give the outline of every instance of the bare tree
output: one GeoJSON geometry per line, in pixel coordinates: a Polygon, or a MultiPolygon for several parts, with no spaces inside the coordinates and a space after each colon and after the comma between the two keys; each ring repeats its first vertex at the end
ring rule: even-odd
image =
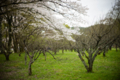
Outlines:
{"type": "MultiPolygon", "coordinates": [[[[25,58],[25,65],[27,62],[27,54],[29,56],[30,62],[29,60],[28,70],[28,74],[31,75],[32,75],[32,67],[31,67],[33,62],[36,60],[37,60],[37,59],[40,55],[40,54],[44,53],[45,54],[45,58],[46,60],[46,56],[45,52],[51,53],[50,54],[54,57],[52,58],[56,59],[52,53],[47,49],[46,48],[45,46],[44,48],[45,43],[43,43],[43,42],[40,35],[36,35],[36,33],[38,30],[36,32],[36,28],[33,33],[33,30],[31,35],[30,33],[30,36],[26,36],[31,38],[27,39],[25,39],[24,42],[25,58]]],[[[43,40],[45,40],[44,38],[43,40]]]]}
{"type": "Polygon", "coordinates": [[[87,31],[86,35],[85,33],[81,35],[77,36],[76,36],[75,40],[76,38],[76,47],[78,54],[79,57],[82,62],[87,70],[87,72],[92,72],[93,70],[93,63],[95,59],[97,56],[98,55],[105,50],[106,50],[107,47],[112,44],[117,40],[118,36],[117,36],[113,34],[114,30],[111,31],[111,28],[110,31],[108,26],[103,24],[99,24],[98,26],[94,26],[90,27],[89,31],[87,31]],[[84,59],[85,57],[88,61],[88,66],[84,59]]]}
{"type": "Polygon", "coordinates": [[[36,43],[35,41],[31,43],[30,43],[27,47],[25,42],[24,41],[25,46],[25,50],[30,59],[28,69],[29,76],[30,75],[32,74],[32,71],[31,66],[33,62],[37,59],[42,52],[42,48],[41,50],[37,41],[36,43]]]}
{"type": "Polygon", "coordinates": [[[119,24],[119,23],[117,24],[118,21],[117,21],[119,18],[119,9],[115,9],[117,8],[119,8],[115,6],[117,5],[113,6],[112,11],[113,12],[108,13],[105,19],[100,20],[99,24],[96,24],[92,26],[87,29],[86,30],[85,32],[80,35],[78,35],[74,36],[76,41],[76,47],[78,54],[78,55],[80,59],[84,65],[87,71],[88,72],[92,72],[93,70],[93,64],[95,60],[95,59],[97,56],[98,55],[103,52],[104,57],[105,55],[106,50],[107,52],[108,47],[111,47],[118,39],[120,35],[119,32],[120,31],[118,26],[119,24]],[[88,62],[88,63],[87,65],[86,61],[83,59],[86,58],[88,62]],[[116,12],[118,14],[113,14],[116,12]]]}

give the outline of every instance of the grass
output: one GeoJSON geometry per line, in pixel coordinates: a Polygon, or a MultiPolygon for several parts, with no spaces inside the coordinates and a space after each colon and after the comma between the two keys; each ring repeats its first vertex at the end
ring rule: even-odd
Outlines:
{"type": "Polygon", "coordinates": [[[5,59],[4,55],[0,54],[0,80],[119,80],[120,74],[120,50],[117,51],[117,53],[114,49],[110,51],[106,54],[106,57],[103,57],[102,54],[98,55],[94,63],[93,68],[94,73],[87,73],[85,68],[84,66],[78,57],[76,52],[74,52],[66,51],[63,55],[61,51],[56,55],[54,56],[58,59],[57,60],[53,59],[51,55],[47,53],[47,58],[46,62],[45,59],[43,55],[39,55],[41,56],[32,64],[32,72],[33,72],[32,76],[28,76],[28,65],[25,65],[24,58],[24,54],[22,54],[20,58],[18,55],[19,54],[11,54],[10,57],[10,61],[5,61],[5,59]]]}

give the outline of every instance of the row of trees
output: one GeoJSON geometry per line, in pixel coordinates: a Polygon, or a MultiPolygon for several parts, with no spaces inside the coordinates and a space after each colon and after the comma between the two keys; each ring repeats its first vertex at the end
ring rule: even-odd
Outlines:
{"type": "MultiPolygon", "coordinates": [[[[50,53],[53,57],[55,59],[54,55],[50,52],[53,51],[55,55],[59,49],[63,49],[62,50],[64,54],[64,50],[73,50],[77,52],[80,59],[84,65],[88,73],[93,71],[93,63],[98,54],[99,54],[104,51],[104,55],[105,57],[105,52],[110,48],[111,48],[113,44],[117,44],[119,47],[120,39],[120,17],[119,12],[120,14],[120,9],[119,5],[120,1],[116,2],[115,6],[112,9],[106,16],[105,19],[100,20],[99,23],[87,28],[86,30],[79,35],[72,35],[75,40],[75,42],[69,41],[65,38],[63,38],[59,40],[55,40],[47,37],[52,36],[56,34],[63,35],[65,33],[61,31],[59,27],[60,26],[56,27],[55,23],[47,12],[45,13],[43,10],[47,11],[48,10],[53,14],[54,12],[62,15],[66,17],[67,10],[63,11],[60,10],[56,11],[56,8],[50,6],[52,5],[55,6],[59,6],[69,10],[72,10],[80,14],[85,14],[87,9],[87,8],[84,7],[74,2],[70,2],[62,0],[55,0],[57,1],[51,0],[5,0],[7,1],[1,0],[0,3],[0,52],[4,54],[6,58],[6,60],[9,60],[9,56],[12,52],[11,53],[11,48],[13,48],[14,52],[18,53],[25,51],[25,62],[27,61],[27,57],[28,55],[30,59],[29,64],[29,75],[33,74],[32,73],[31,66],[34,61],[38,58],[40,54],[42,54],[46,57],[45,51],[46,52],[50,53]],[[88,62],[88,63],[85,62],[84,58],[86,58],[88,62]],[[51,5],[47,4],[47,2],[51,3],[51,5]],[[36,7],[31,7],[34,5],[36,7]],[[38,10],[39,7],[41,10],[38,10]],[[77,4],[77,6],[74,5],[77,4]]],[[[69,14],[67,15],[72,15],[70,14],[69,14]]]]}
{"type": "Polygon", "coordinates": [[[25,0],[0,0],[0,53],[4,54],[6,58],[7,62],[9,59],[9,57],[12,52],[11,50],[12,48],[15,53],[20,53],[24,51],[25,51],[25,62],[27,59],[27,55],[28,55],[30,59],[29,64],[29,75],[33,74],[32,73],[31,68],[32,63],[38,58],[41,53],[43,53],[45,56],[45,52],[48,52],[54,57],[48,49],[49,47],[56,55],[58,48],[63,50],[68,47],[65,45],[64,47],[64,44],[68,44],[66,41],[62,40],[61,41],[63,42],[61,45],[60,41],[52,40],[54,39],[49,39],[45,38],[45,34],[50,33],[46,36],[58,34],[61,35],[61,33],[64,34],[60,29],[59,26],[57,26],[54,24],[58,22],[52,22],[54,21],[51,15],[56,13],[61,15],[67,18],[68,15],[70,15],[75,16],[71,14],[68,14],[68,10],[71,10],[77,13],[78,14],[85,14],[87,9],[87,8],[82,6],[77,3],[73,2],[69,2],[65,0],[25,0]],[[55,9],[60,7],[65,10],[63,10],[63,11],[55,9]],[[62,46],[61,47],[59,46],[58,45],[58,44],[62,46]],[[74,5],[76,4],[77,6],[74,5]],[[66,15],[67,13],[67,17],[66,15]],[[52,47],[51,45],[52,43],[52,47]],[[46,33],[43,33],[44,32],[46,33]]]}
{"type": "Polygon", "coordinates": [[[22,42],[24,41],[22,40],[26,40],[27,43],[27,39],[29,39],[32,34],[37,31],[39,33],[43,31],[47,32],[50,31],[53,33],[54,33],[54,30],[59,31],[61,31],[59,27],[59,26],[54,25],[53,22],[51,15],[52,14],[57,13],[64,16],[64,18],[66,14],[71,15],[66,12],[68,9],[78,13],[81,14],[85,14],[87,8],[84,7],[80,5],[78,6],[74,6],[74,4],[78,4],[74,2],[70,2],[61,0],[55,0],[57,1],[51,0],[16,0],[5,0],[7,1],[1,0],[0,3],[0,38],[0,52],[5,54],[6,60],[9,60],[9,56],[11,53],[11,47],[13,47],[14,51],[17,52],[18,50],[17,51],[18,47],[20,50],[18,51],[23,51],[23,48],[24,46],[22,42]],[[58,9],[60,5],[61,8],[66,8],[65,11],[57,10],[56,9],[57,7],[58,9]],[[57,6],[56,8],[50,5],[57,6]],[[37,30],[39,27],[39,31],[37,30]],[[48,12],[50,13],[47,13],[48,12]]]}

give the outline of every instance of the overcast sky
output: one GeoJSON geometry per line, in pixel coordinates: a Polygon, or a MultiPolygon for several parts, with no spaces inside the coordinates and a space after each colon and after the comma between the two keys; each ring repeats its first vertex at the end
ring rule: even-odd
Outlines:
{"type": "Polygon", "coordinates": [[[81,0],[81,2],[83,6],[86,6],[90,9],[87,11],[87,15],[89,15],[83,18],[89,23],[83,24],[79,24],[82,26],[80,27],[85,27],[89,26],[93,24],[101,18],[105,16],[107,12],[111,9],[114,4],[116,0],[81,0]]]}

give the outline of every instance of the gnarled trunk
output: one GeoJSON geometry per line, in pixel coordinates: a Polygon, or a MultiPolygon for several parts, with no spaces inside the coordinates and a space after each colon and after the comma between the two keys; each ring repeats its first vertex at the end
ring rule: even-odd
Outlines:
{"type": "Polygon", "coordinates": [[[89,53],[89,55],[88,62],[89,66],[87,70],[87,72],[92,72],[93,64],[93,62],[92,53],[89,53]]]}
{"type": "Polygon", "coordinates": [[[89,68],[88,66],[87,72],[92,72],[93,67],[93,63],[90,61],[92,63],[89,63],[89,68]]]}
{"type": "Polygon", "coordinates": [[[88,66],[86,63],[82,56],[83,56],[82,53],[81,54],[79,50],[77,50],[78,54],[78,55],[80,59],[84,65],[88,73],[89,72],[93,72],[93,63],[96,57],[98,52],[100,51],[98,50],[96,51],[94,55],[93,54],[94,50],[93,52],[89,52],[89,56],[85,55],[87,54],[85,52],[84,55],[87,59],[88,61],[88,66]]]}

